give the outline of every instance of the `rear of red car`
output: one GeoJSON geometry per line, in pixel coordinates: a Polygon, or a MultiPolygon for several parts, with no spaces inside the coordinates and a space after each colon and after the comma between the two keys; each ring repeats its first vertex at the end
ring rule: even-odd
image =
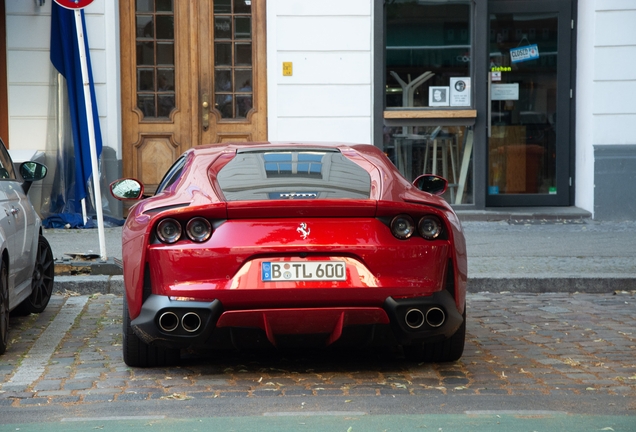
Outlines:
{"type": "Polygon", "coordinates": [[[466,267],[464,241],[457,218],[444,200],[412,189],[380,152],[371,147],[269,146],[245,147],[223,153],[200,166],[194,153],[170,191],[162,193],[175,203],[175,196],[200,197],[189,201],[189,205],[157,205],[150,201],[134,209],[126,228],[137,235],[125,235],[124,258],[130,333],[148,353],[140,356],[137,345],[125,355],[129,364],[139,366],[161,364],[165,354],[187,346],[281,346],[311,342],[323,346],[380,342],[399,343],[422,359],[453,360],[461,356],[463,345],[466,267]],[[209,191],[192,181],[203,168],[211,187],[209,191]]]}

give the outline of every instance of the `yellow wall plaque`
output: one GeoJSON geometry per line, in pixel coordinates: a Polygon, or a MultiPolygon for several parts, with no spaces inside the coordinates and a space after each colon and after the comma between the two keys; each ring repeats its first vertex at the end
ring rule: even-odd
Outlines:
{"type": "Polygon", "coordinates": [[[283,62],[283,76],[292,76],[292,72],[293,68],[292,66],[292,62],[283,62]]]}

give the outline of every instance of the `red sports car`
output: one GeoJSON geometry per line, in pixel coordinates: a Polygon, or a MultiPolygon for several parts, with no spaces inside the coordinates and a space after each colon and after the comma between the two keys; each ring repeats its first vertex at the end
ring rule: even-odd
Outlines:
{"type": "MultiPolygon", "coordinates": [[[[153,195],[131,207],[122,236],[125,290],[123,320],[123,356],[127,365],[144,367],[174,364],[179,361],[180,349],[193,346],[240,347],[317,345],[321,346],[390,343],[402,345],[407,354],[420,361],[454,361],[462,356],[465,337],[465,300],[467,269],[465,242],[460,222],[450,206],[439,196],[447,189],[446,179],[426,174],[409,184],[382,151],[372,145],[275,143],[233,143],[195,147],[185,152],[168,171],[153,195]]],[[[134,179],[122,179],[111,184],[111,194],[120,199],[141,199],[144,187],[134,179]]]]}

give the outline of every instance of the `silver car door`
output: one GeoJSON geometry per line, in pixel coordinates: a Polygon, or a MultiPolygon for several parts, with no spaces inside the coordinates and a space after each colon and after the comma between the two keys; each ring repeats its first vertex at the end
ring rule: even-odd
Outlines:
{"type": "Polygon", "coordinates": [[[15,271],[13,264],[15,258],[17,254],[15,246],[15,228],[14,217],[12,213],[12,199],[14,195],[11,186],[11,181],[1,178],[1,169],[0,172],[0,253],[7,251],[9,259],[9,264],[8,273],[9,279],[8,284],[10,303],[10,308],[15,307],[16,293],[14,289],[15,271]]]}
{"type": "Polygon", "coordinates": [[[11,309],[15,306],[18,299],[24,298],[23,291],[31,288],[31,274],[25,282],[25,275],[22,239],[25,227],[25,214],[20,204],[19,192],[24,195],[21,185],[17,179],[11,158],[1,141],[0,150],[0,228],[3,232],[4,240],[3,251],[7,249],[9,262],[8,269],[8,281],[10,304],[11,309]]]}
{"type": "Polygon", "coordinates": [[[17,296],[22,289],[31,289],[31,282],[33,273],[34,259],[34,255],[37,245],[37,239],[35,231],[36,217],[39,222],[39,217],[37,217],[28,197],[24,193],[22,187],[18,182],[14,182],[11,186],[13,192],[13,196],[11,200],[11,209],[14,219],[16,258],[14,265],[16,273],[15,287],[17,296]]]}

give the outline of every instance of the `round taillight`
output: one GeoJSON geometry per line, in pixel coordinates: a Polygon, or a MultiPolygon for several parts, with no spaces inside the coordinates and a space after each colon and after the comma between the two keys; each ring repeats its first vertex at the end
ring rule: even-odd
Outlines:
{"type": "Polygon", "coordinates": [[[176,220],[171,218],[161,220],[157,226],[156,232],[158,237],[162,242],[170,244],[177,242],[181,238],[182,232],[180,223],[176,220]]]}
{"type": "Polygon", "coordinates": [[[429,215],[421,218],[418,224],[418,230],[421,236],[428,240],[433,240],[439,237],[442,232],[443,227],[440,219],[436,216],[429,215]]]}
{"type": "Polygon", "coordinates": [[[203,242],[209,239],[212,233],[212,229],[211,225],[207,219],[200,217],[196,217],[188,221],[186,227],[186,234],[192,241],[197,242],[203,242]]]}
{"type": "Polygon", "coordinates": [[[397,215],[391,222],[391,230],[394,236],[399,239],[406,239],[410,238],[413,234],[415,230],[415,225],[413,220],[410,216],[406,215],[397,215]]]}

